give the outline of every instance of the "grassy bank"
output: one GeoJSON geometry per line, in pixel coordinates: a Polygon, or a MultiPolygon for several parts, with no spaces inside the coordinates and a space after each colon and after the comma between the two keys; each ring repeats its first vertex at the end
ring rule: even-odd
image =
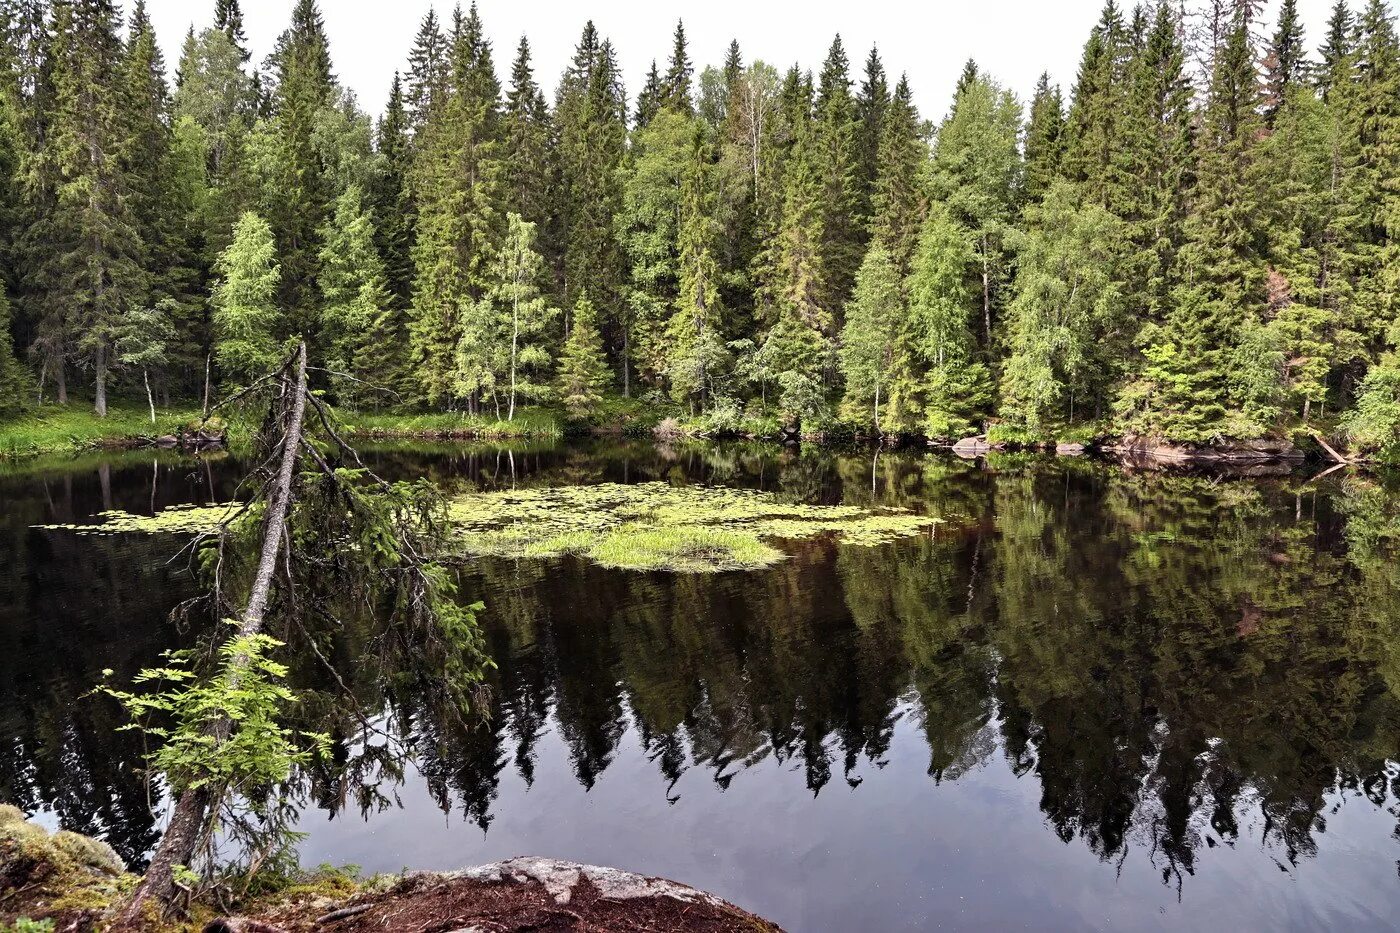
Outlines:
{"type": "Polygon", "coordinates": [[[89,407],[76,405],[46,406],[32,410],[17,418],[0,422],[0,457],[13,458],[105,447],[118,447],[132,444],[141,438],[175,433],[181,425],[199,417],[199,409],[192,407],[157,411],[157,421],[153,426],[147,407],[119,405],[111,408],[106,418],[99,418],[89,407]]]}

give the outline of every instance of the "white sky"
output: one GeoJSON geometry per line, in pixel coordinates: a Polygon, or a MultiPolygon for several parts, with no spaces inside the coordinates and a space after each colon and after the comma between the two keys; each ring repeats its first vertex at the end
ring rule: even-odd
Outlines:
{"type": "MultiPolygon", "coordinates": [[[[877,43],[892,83],[907,70],[921,115],[937,120],[944,113],[958,74],[969,57],[1026,101],[1040,72],[1047,69],[1068,97],[1083,45],[1101,9],[1102,0],[844,0],[707,0],[701,3],[630,0],[479,0],[479,8],[492,43],[495,65],[505,87],[520,34],[529,34],[538,79],[550,92],[568,62],[585,20],[591,18],[618,49],[630,96],[635,96],[653,57],[664,67],[677,17],[684,19],[696,73],[706,64],[720,64],[730,38],[738,38],[746,62],[758,57],[783,70],[794,62],[818,70],[835,32],[841,33],[857,81],[869,46],[877,43]]],[[[445,22],[451,19],[452,0],[320,0],[337,77],[357,93],[361,106],[375,115],[383,108],[394,70],[403,70],[417,27],[429,6],[435,6],[445,22]]],[[[211,23],[214,0],[147,0],[172,73],[187,27],[203,28],[211,23]]],[[[255,61],[262,61],[289,20],[293,0],[243,0],[246,28],[255,61]]],[[[1299,0],[1310,49],[1319,43],[1330,5],[1329,0],[1299,0]]],[[[1278,0],[1272,0],[1265,16],[1272,20],[1278,0]]],[[[1131,9],[1131,0],[1119,0],[1121,8],[1131,9]]]]}

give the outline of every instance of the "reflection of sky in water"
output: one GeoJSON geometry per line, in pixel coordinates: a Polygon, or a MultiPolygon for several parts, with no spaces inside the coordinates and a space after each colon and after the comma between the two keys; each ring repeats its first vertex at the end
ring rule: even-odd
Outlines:
{"type": "Polygon", "coordinates": [[[667,798],[667,789],[632,729],[590,792],[579,785],[556,727],[540,739],[533,787],[508,766],[503,773],[488,833],[459,814],[439,811],[416,774],[401,792],[405,809],[381,813],[362,823],[357,814],[307,816],[299,828],[312,834],[301,850],[303,863],[346,862],[389,872],[405,866],[445,869],[523,854],[541,854],[687,880],[777,921],[794,931],[919,930],[936,928],[1003,929],[1390,929],[1400,903],[1390,822],[1377,818],[1372,804],[1353,795],[1328,795],[1329,831],[1318,838],[1318,853],[1287,872],[1284,854],[1260,847],[1259,830],[1240,807],[1242,838],[1207,851],[1181,887],[1164,884],[1145,847],[1133,847],[1121,865],[1099,860],[1084,844],[1059,842],[1039,810],[1040,787],[1032,773],[1017,778],[999,754],[953,781],[936,784],[928,775],[928,746],[905,706],[884,768],[862,763],[858,788],[834,779],[815,798],[806,788],[800,762],[777,763],[772,757],[742,771],[723,792],[704,768],[687,769],[667,798]]]}
{"type": "MultiPolygon", "coordinates": [[[[356,808],[305,813],[303,863],[355,863],[370,871],[461,866],[521,854],[553,856],[665,875],[715,892],[798,931],[933,929],[1389,929],[1400,912],[1396,786],[1400,706],[1390,692],[1396,594],[1387,553],[1363,568],[1354,532],[1375,509],[1347,507],[1339,487],[1136,478],[1089,466],[979,467],[918,456],[793,456],[765,446],[732,452],[635,444],[578,452],[526,446],[510,456],[376,450],[370,461],[388,475],[468,476],[493,489],[539,476],[553,483],[679,479],[760,486],[805,501],[870,503],[903,505],[962,516],[932,537],[886,548],[841,550],[813,541],[772,571],[699,578],[621,574],[574,562],[480,562],[465,575],[466,593],[489,604],[483,618],[500,667],[493,724],[469,736],[429,723],[442,754],[393,789],[405,806],[362,820],[356,808]],[[528,750],[533,783],[517,767],[522,701],[548,718],[528,750]],[[1363,781],[1374,800],[1339,785],[1338,771],[1363,781]]],[[[81,520],[104,507],[140,512],[179,502],[227,499],[234,470],[167,457],[121,455],[0,472],[0,798],[19,803],[46,823],[106,834],[123,853],[138,853],[154,839],[136,766],[140,741],[85,693],[108,666],[123,680],[179,640],[162,616],[193,584],[156,538],[85,538],[28,526],[81,520]]]]}

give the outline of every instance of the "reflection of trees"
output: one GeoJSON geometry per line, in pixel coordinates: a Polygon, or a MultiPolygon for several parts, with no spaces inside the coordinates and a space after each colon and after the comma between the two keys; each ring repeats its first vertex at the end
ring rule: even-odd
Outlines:
{"type": "MultiPolygon", "coordinates": [[[[563,448],[546,445],[372,453],[376,470],[488,485],[661,480],[758,486],[799,500],[913,507],[953,519],[921,537],[874,548],[841,547],[821,538],[797,543],[791,559],[766,572],[684,576],[609,572],[587,563],[482,560],[463,570],[463,593],[488,605],[481,617],[495,658],[487,720],[461,719],[429,691],[434,660],[411,643],[389,642],[368,618],[317,632],[284,632],[302,675],[301,724],[331,731],[338,757],[307,775],[308,799],[330,811],[391,807],[410,756],[439,804],[488,826],[501,777],[511,767],[531,781],[538,741],[551,730],[566,744],[578,782],[592,787],[631,728],[657,769],[656,792],[671,794],[686,769],[705,771],[723,788],[769,757],[801,767],[810,792],[885,762],[899,715],[913,716],[926,738],[933,780],[955,780],[1001,753],[1017,773],[1035,774],[1046,819],[1057,834],[1114,861],[1135,847],[1149,853],[1171,882],[1194,870],[1206,840],[1232,840],[1249,814],[1284,860],[1310,855],[1328,793],[1353,788],[1382,806],[1394,803],[1387,766],[1400,740],[1400,576],[1400,496],[1371,481],[1324,488],[1121,473],[1084,461],[967,462],[894,453],[841,455],[752,444],[714,445],[626,440],[563,448]]],[[[146,545],[28,531],[28,524],[82,516],[101,506],[103,483],[95,472],[25,485],[15,523],[0,529],[0,559],[38,571],[39,577],[0,577],[0,796],[31,808],[51,800],[68,826],[106,831],[123,854],[140,853],[153,839],[131,733],[114,733],[118,711],[76,698],[109,666],[126,678],[172,640],[161,616],[182,586],[146,545]]],[[[119,507],[150,492],[120,469],[106,485],[119,507]]],[[[185,495],[171,475],[160,495],[185,495]]]]}

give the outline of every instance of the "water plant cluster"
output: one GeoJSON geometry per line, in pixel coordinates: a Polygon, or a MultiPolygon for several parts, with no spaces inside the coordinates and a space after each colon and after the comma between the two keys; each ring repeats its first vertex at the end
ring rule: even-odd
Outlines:
{"type": "MultiPolygon", "coordinates": [[[[648,482],[628,485],[613,483],[518,489],[464,494],[448,500],[449,546],[465,557],[547,558],[576,554],[607,568],[695,573],[766,568],[787,556],[771,542],[833,535],[846,545],[875,546],[928,530],[941,520],[901,509],[873,509],[849,505],[816,505],[788,502],[771,493],[748,489],[648,482]]],[[[212,533],[240,507],[236,503],[199,506],[175,506],[146,517],[119,510],[101,512],[97,523],[38,526],[44,528],[99,535],[134,533],[212,533]]]]}
{"type": "Polygon", "coordinates": [[[784,553],[769,542],[776,539],[797,540],[831,533],[849,545],[873,546],[925,531],[939,520],[899,509],[873,510],[851,505],[814,505],[786,502],[771,493],[749,489],[701,486],[674,486],[660,482],[519,489],[458,496],[448,502],[449,517],[456,530],[456,540],[469,555],[523,558],[580,555],[603,566],[622,569],[697,572],[763,568],[784,559],[784,553]]]}

